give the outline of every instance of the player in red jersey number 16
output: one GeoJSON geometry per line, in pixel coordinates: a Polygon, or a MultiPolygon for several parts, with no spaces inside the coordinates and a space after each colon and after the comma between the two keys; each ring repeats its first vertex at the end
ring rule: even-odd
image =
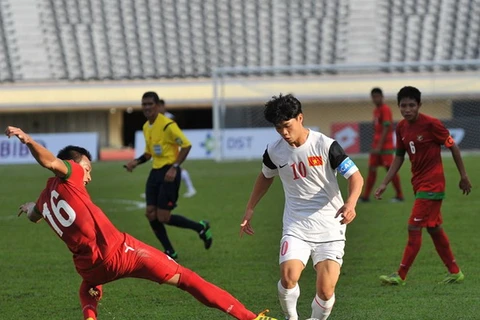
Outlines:
{"type": "Polygon", "coordinates": [[[29,220],[36,222],[44,219],[73,254],[73,258],[76,269],[82,280],[79,293],[84,320],[97,320],[97,306],[102,294],[102,285],[123,278],[139,278],[175,286],[189,293],[206,306],[216,308],[237,319],[245,320],[262,319],[272,319],[263,313],[257,314],[253,313],[228,292],[208,282],[192,271],[180,265],[164,253],[138,240],[126,233],[120,232],[111,222],[101,209],[92,202],[86,186],[92,179],[91,175],[92,167],[90,154],[86,149],[75,146],[67,146],[55,156],[48,150],[19,128],[8,126],[4,132],[9,138],[15,136],[28,147],[32,155],[39,164],[53,173],[54,177],[49,178],[45,187],[36,203],[28,202],[21,206],[19,214],[26,213],[29,220]]]}

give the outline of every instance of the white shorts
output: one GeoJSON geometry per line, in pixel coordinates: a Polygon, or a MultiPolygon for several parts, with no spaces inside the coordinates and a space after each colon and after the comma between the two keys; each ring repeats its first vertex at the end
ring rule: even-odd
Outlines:
{"type": "Polygon", "coordinates": [[[308,242],[289,235],[286,235],[282,237],[280,244],[279,264],[289,260],[301,260],[305,267],[306,266],[311,255],[312,258],[313,266],[322,261],[329,260],[336,261],[342,267],[344,253],[345,241],[343,240],[321,243],[308,242]]]}

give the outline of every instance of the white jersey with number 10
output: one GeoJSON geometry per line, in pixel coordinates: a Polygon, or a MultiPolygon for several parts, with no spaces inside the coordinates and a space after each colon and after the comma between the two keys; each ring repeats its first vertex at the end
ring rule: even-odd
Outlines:
{"type": "Polygon", "coordinates": [[[263,157],[263,167],[262,171],[265,177],[269,178],[279,175],[282,182],[285,195],[285,204],[283,218],[283,235],[290,235],[306,241],[317,242],[326,242],[340,240],[345,240],[346,226],[340,223],[342,216],[335,217],[336,213],[344,204],[337,180],[337,171],[347,179],[358,170],[356,166],[336,141],[321,133],[310,130],[306,143],[298,147],[293,147],[282,138],[269,145],[263,157]]]}

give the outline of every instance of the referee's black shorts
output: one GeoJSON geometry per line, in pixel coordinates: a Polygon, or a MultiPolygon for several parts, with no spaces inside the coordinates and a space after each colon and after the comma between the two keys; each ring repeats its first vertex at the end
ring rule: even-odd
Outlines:
{"type": "Polygon", "coordinates": [[[181,179],[181,168],[177,167],[177,173],[173,182],[166,182],[164,179],[166,173],[171,166],[172,165],[166,165],[161,168],[151,170],[146,183],[146,200],[147,206],[153,205],[161,209],[170,210],[174,209],[176,207],[176,203],[178,199],[181,179]]]}

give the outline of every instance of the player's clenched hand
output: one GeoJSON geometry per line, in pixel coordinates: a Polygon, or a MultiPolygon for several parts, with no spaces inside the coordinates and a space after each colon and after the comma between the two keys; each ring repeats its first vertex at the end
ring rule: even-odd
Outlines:
{"type": "Polygon", "coordinates": [[[375,198],[379,200],[383,198],[381,197],[383,193],[386,189],[386,185],[382,183],[375,191],[375,198]]]}
{"type": "Polygon", "coordinates": [[[463,176],[460,181],[459,183],[459,187],[463,192],[464,195],[468,195],[471,191],[472,186],[470,182],[468,177],[467,176],[463,176]]]}
{"type": "Polygon", "coordinates": [[[250,223],[251,218],[252,219],[254,211],[251,209],[246,209],[245,214],[242,220],[240,232],[240,236],[243,236],[244,233],[248,235],[253,235],[254,233],[254,231],[250,223]]]}
{"type": "Polygon", "coordinates": [[[9,138],[13,136],[17,136],[17,137],[21,142],[25,144],[30,142],[31,140],[30,136],[29,135],[25,133],[19,128],[11,126],[8,126],[5,131],[6,136],[10,137],[9,138]]]}
{"type": "Polygon", "coordinates": [[[335,216],[335,218],[341,216],[344,218],[339,222],[342,224],[347,224],[351,222],[356,217],[355,206],[346,203],[338,210],[335,216]]]}
{"type": "Polygon", "coordinates": [[[165,176],[164,180],[167,182],[173,182],[175,179],[177,172],[178,169],[172,166],[172,167],[169,168],[166,173],[165,176]]]}
{"type": "Polygon", "coordinates": [[[130,161],[125,165],[124,166],[128,172],[132,172],[136,167],[138,164],[137,160],[135,159],[130,161]]]}

